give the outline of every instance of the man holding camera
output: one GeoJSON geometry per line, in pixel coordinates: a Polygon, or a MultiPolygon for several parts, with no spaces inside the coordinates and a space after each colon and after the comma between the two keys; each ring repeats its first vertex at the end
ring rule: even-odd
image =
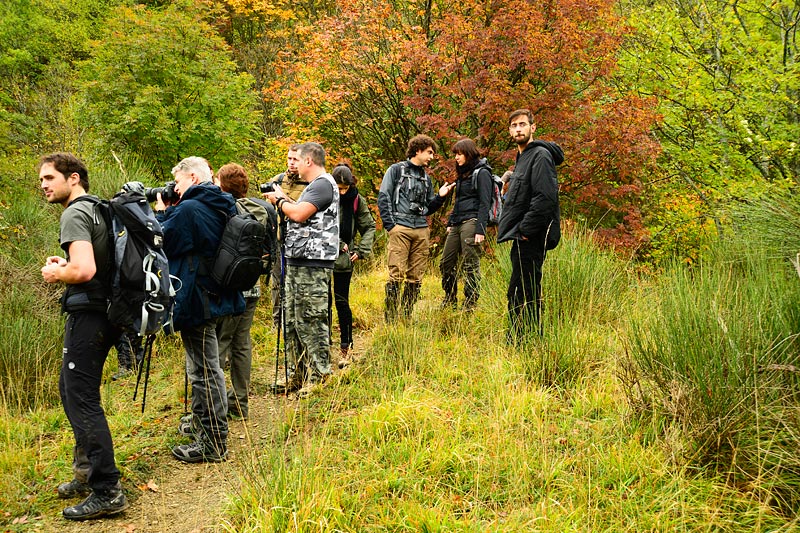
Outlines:
{"type": "Polygon", "coordinates": [[[307,396],[330,375],[330,334],[328,320],[328,299],[332,269],[338,254],[339,235],[338,216],[338,188],[333,178],[325,169],[325,151],[321,144],[310,142],[300,146],[298,152],[298,178],[308,184],[295,202],[279,186],[264,195],[287,220],[284,242],[286,260],[285,291],[286,349],[293,367],[289,380],[279,392],[289,392],[300,389],[300,397],[307,396]]]}
{"type": "Polygon", "coordinates": [[[440,208],[454,184],[446,184],[441,187],[438,194],[434,191],[432,182],[425,170],[434,158],[437,145],[428,135],[418,135],[409,140],[406,154],[408,160],[394,164],[388,168],[382,180],[378,196],[378,206],[383,225],[389,234],[388,252],[389,280],[385,288],[385,317],[387,322],[392,322],[396,317],[401,285],[405,280],[405,286],[402,296],[402,313],[406,318],[410,317],[419,294],[429,253],[430,233],[426,217],[440,208]]]}
{"type": "MultiPolygon", "coordinates": [[[[261,186],[262,189],[267,188],[271,190],[275,184],[279,186],[290,200],[297,201],[300,196],[308,184],[301,180],[298,174],[298,151],[301,144],[292,144],[289,149],[287,155],[287,170],[275,176],[270,183],[261,186]]],[[[273,320],[276,330],[281,330],[281,292],[280,287],[282,280],[282,257],[273,262],[271,276],[272,280],[272,286],[271,291],[273,320]]],[[[283,235],[280,235],[280,239],[283,240],[283,235]]],[[[261,190],[263,194],[267,190],[261,190]]]]}
{"type": "Polygon", "coordinates": [[[220,317],[241,313],[246,309],[242,292],[222,289],[210,276],[208,267],[212,262],[228,218],[237,213],[233,197],[212,183],[212,173],[205,159],[198,157],[187,157],[172,169],[178,201],[167,207],[159,192],[154,210],[164,233],[164,251],[169,261],[170,273],[181,279],[181,287],[176,296],[173,320],[175,330],[180,332],[186,354],[186,370],[192,389],[192,414],[198,425],[193,424],[194,442],[173,447],[172,453],[178,459],[186,463],[218,462],[226,460],[228,426],[226,417],[228,408],[224,373],[220,365],[216,332],[217,321],[220,317]]]}
{"type": "Polygon", "coordinates": [[[39,165],[40,186],[49,202],[61,204],[65,208],[60,219],[60,244],[67,257],[50,256],[41,270],[44,281],[51,283],[63,282],[67,286],[62,301],[62,311],[67,313],[65,329],[62,366],[59,381],[60,398],[75,437],[73,461],[74,479],[57,487],[60,498],[87,496],[81,503],[64,509],[63,516],[71,520],[93,519],[122,513],[129,505],[119,482],[120,473],[116,466],[110,430],[100,400],[103,367],[109,351],[119,337],[120,331],[109,322],[107,314],[111,266],[109,235],[104,219],[95,210],[98,199],[87,195],[89,189],[88,172],[83,162],[70,153],[55,153],[41,158],[39,165]]]}

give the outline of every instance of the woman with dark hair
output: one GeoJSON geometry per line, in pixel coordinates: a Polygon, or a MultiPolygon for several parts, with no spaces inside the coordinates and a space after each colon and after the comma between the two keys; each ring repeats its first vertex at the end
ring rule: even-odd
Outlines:
{"type": "MultiPolygon", "coordinates": [[[[249,419],[249,396],[252,362],[252,341],[250,332],[260,293],[260,279],[253,287],[242,293],[247,304],[243,314],[223,316],[217,323],[216,328],[220,365],[224,369],[229,362],[231,381],[231,387],[227,389],[228,405],[227,418],[236,418],[249,419]]],[[[259,198],[248,198],[249,179],[246,171],[242,166],[235,163],[228,163],[221,167],[213,180],[223,191],[231,194],[236,200],[238,213],[251,213],[270,232],[274,232],[277,225],[277,213],[271,204],[259,198]]]]}
{"type": "Polygon", "coordinates": [[[454,207],[448,218],[447,233],[440,262],[440,268],[444,293],[442,307],[457,307],[457,280],[460,270],[464,275],[464,310],[473,310],[478,301],[480,280],[480,260],[493,194],[492,171],[485,159],[481,158],[476,144],[470,139],[462,139],[455,143],[452,149],[456,162],[456,178],[454,207]]]}
{"type": "Polygon", "coordinates": [[[375,230],[375,222],[364,197],[358,192],[352,170],[347,163],[339,163],[331,172],[339,190],[339,255],[334,265],[333,280],[334,301],[337,311],[341,335],[339,368],[345,368],[349,363],[349,352],[352,346],[352,313],[349,303],[349,292],[354,262],[368,257],[371,253],[375,230]],[[360,234],[359,244],[355,244],[356,233],[360,234]]]}

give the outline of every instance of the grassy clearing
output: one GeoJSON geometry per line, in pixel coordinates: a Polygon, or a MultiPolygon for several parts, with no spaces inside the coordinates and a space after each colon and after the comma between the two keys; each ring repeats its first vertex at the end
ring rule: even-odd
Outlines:
{"type": "MultiPolygon", "coordinates": [[[[233,459],[242,483],[233,483],[224,531],[794,531],[798,467],[794,458],[798,440],[796,362],[799,282],[781,253],[731,245],[692,270],[677,267],[643,278],[627,263],[597,249],[584,234],[566,237],[545,264],[544,336],[516,349],[505,345],[505,286],[509,268],[505,246],[483,263],[483,291],[478,309],[471,315],[439,309],[441,294],[436,275],[427,276],[413,322],[387,327],[382,319],[384,268],[364,266],[354,279],[352,290],[356,328],[370,331],[360,361],[308,401],[276,401],[265,425],[244,434],[248,446],[233,459]]],[[[54,392],[60,358],[61,323],[54,302],[58,294],[38,281],[41,259],[54,247],[57,210],[21,199],[32,191],[15,190],[3,212],[0,278],[5,290],[0,306],[6,320],[0,331],[0,477],[0,523],[10,531],[27,530],[12,518],[57,515],[61,507],[53,488],[68,475],[72,436],[54,392]],[[11,252],[29,241],[30,249],[11,252]]],[[[183,409],[183,357],[179,339],[158,340],[145,414],[132,402],[133,380],[105,385],[103,395],[125,484],[136,506],[137,490],[168,461],[176,420],[183,409]]],[[[256,317],[253,390],[263,394],[271,380],[275,343],[265,297],[256,317]]],[[[97,174],[114,183],[122,181],[112,165],[97,174]]],[[[117,369],[113,352],[105,375],[117,369]]],[[[781,250],[792,248],[782,236],[781,250]]]]}
{"type": "MultiPolygon", "coordinates": [[[[709,530],[744,531],[791,530],[794,525],[748,494],[729,488],[723,477],[707,476],[676,459],[665,435],[655,438],[650,424],[630,410],[617,374],[627,317],[639,303],[628,266],[594,250],[585,238],[579,237],[552,255],[547,265],[548,296],[558,295],[563,307],[548,306],[545,337],[518,351],[504,346],[502,276],[487,276],[480,308],[473,316],[438,310],[440,291],[432,278],[427,281],[413,323],[387,327],[378,322],[364,359],[350,373],[331,382],[321,396],[300,404],[275,427],[274,446],[252,456],[243,465],[244,486],[231,505],[226,531],[686,531],[709,530]]],[[[376,295],[386,276],[380,271],[358,278],[370,291],[354,290],[355,306],[380,316],[380,299],[376,295]]],[[[485,270],[507,270],[502,258],[498,265],[485,265],[485,270]]]]}

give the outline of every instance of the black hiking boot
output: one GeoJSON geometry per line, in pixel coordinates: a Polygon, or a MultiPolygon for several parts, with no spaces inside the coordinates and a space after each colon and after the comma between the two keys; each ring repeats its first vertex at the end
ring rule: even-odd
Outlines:
{"type": "Polygon", "coordinates": [[[63,483],[58,486],[57,490],[59,498],[68,499],[78,497],[86,497],[91,493],[91,489],[88,484],[73,478],[70,482],[63,483]]]}
{"type": "Polygon", "coordinates": [[[100,492],[93,492],[87,498],[77,505],[65,508],[62,513],[65,518],[71,520],[83,520],[94,519],[119,514],[129,507],[129,504],[122,489],[118,488],[100,492]]]}

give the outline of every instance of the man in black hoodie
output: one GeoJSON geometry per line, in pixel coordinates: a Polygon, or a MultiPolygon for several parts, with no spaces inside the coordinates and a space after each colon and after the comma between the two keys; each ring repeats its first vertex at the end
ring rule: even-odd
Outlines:
{"type": "Polygon", "coordinates": [[[511,113],[509,120],[509,133],[518,146],[515,168],[510,180],[498,228],[498,242],[513,241],[511,252],[512,272],[507,293],[509,318],[509,340],[516,341],[534,326],[540,331],[539,322],[541,294],[542,266],[548,249],[554,248],[560,237],[560,214],[556,168],[564,159],[563,152],[557,144],[532,138],[536,128],[532,114],[528,109],[520,109],[511,113]]]}

